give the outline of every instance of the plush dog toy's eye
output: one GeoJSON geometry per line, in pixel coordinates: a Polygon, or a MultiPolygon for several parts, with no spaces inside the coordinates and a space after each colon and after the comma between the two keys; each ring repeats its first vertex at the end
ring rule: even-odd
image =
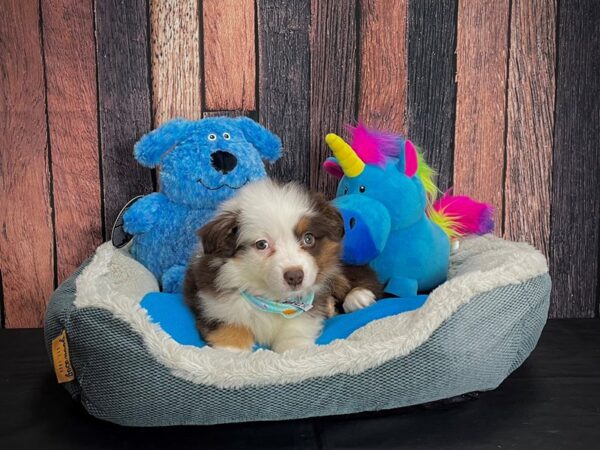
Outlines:
{"type": "Polygon", "coordinates": [[[313,234],[309,232],[308,232],[304,234],[302,241],[303,245],[310,247],[314,246],[315,242],[315,238],[313,234]]]}
{"type": "Polygon", "coordinates": [[[359,192],[362,193],[364,193],[366,191],[366,187],[364,186],[360,186],[359,188],[359,192]]]}
{"type": "Polygon", "coordinates": [[[347,185],[346,187],[345,185],[343,193],[344,195],[348,194],[349,189],[347,185]]]}
{"type": "Polygon", "coordinates": [[[259,240],[255,242],[255,248],[259,250],[266,250],[269,246],[268,241],[266,240],[259,240]]]}
{"type": "Polygon", "coordinates": [[[230,134],[225,132],[224,134],[223,132],[223,138],[226,140],[230,140],[230,134]]]}
{"type": "Polygon", "coordinates": [[[212,133],[208,135],[208,139],[211,141],[215,141],[217,137],[216,134],[212,133]]]}

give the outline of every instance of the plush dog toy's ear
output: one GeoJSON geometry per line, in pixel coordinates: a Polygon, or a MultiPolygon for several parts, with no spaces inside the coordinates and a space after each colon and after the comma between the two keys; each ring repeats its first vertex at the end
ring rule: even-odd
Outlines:
{"type": "Polygon", "coordinates": [[[142,165],[149,168],[154,168],[160,163],[162,156],[170,150],[187,133],[191,122],[184,119],[177,118],[167,122],[162,125],[157,129],[143,136],[134,146],[134,158],[142,165]]]}
{"type": "Polygon", "coordinates": [[[235,118],[236,124],[243,133],[247,141],[252,144],[263,158],[271,162],[273,162],[280,158],[281,154],[281,142],[280,138],[253,120],[246,117],[235,118]]]}

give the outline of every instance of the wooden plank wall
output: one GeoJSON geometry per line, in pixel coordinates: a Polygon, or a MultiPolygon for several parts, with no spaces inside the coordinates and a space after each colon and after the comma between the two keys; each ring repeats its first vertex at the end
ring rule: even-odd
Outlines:
{"type": "Polygon", "coordinates": [[[23,2],[15,0],[3,8],[0,18],[0,167],[1,184],[0,203],[1,228],[0,239],[0,269],[2,274],[4,323],[7,327],[40,326],[46,299],[54,287],[56,266],[53,233],[50,163],[46,108],[46,93],[39,2],[23,2]]]}
{"type": "Polygon", "coordinates": [[[552,167],[553,173],[550,226],[550,258],[551,272],[554,282],[554,301],[551,306],[551,314],[558,317],[579,316],[590,317],[598,313],[600,288],[598,280],[600,273],[598,249],[600,238],[599,228],[600,214],[600,36],[598,32],[600,21],[600,8],[596,0],[561,0],[558,15],[558,48],[556,78],[556,99],[554,137],[555,142],[552,167]]]}
{"type": "Polygon", "coordinates": [[[439,185],[495,204],[498,236],[531,242],[548,256],[554,284],[551,317],[597,317],[600,292],[600,145],[600,18],[600,5],[594,0],[200,0],[1,0],[0,31],[0,325],[7,327],[40,327],[51,291],[108,236],[114,218],[128,198],[155,190],[158,174],[137,164],[131,155],[134,142],[146,132],[174,116],[193,118],[244,114],[254,118],[283,137],[285,156],[270,168],[271,175],[283,180],[295,180],[333,196],[336,182],[319,169],[328,152],[322,137],[329,131],[344,133],[343,124],[358,121],[406,134],[421,147],[438,173],[439,185]]]}

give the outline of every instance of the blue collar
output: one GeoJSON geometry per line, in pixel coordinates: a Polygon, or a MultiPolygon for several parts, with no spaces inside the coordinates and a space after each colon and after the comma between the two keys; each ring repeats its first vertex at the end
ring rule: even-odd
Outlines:
{"type": "Polygon", "coordinates": [[[261,311],[280,314],[286,318],[293,318],[311,309],[313,305],[315,294],[314,292],[309,293],[307,296],[290,298],[282,301],[276,301],[253,295],[246,291],[242,291],[241,294],[244,299],[261,311]]]}

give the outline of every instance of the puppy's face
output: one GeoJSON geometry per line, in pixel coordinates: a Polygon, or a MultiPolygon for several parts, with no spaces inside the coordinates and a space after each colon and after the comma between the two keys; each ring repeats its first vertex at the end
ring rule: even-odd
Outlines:
{"type": "Polygon", "coordinates": [[[215,219],[200,230],[205,255],[213,259],[213,264],[219,265],[214,286],[219,290],[245,290],[254,294],[277,300],[306,295],[309,291],[318,289],[320,283],[337,271],[342,238],[344,233],[343,222],[340,213],[320,196],[310,194],[295,184],[280,186],[268,180],[244,187],[239,194],[225,204],[222,211],[215,219]]]}

